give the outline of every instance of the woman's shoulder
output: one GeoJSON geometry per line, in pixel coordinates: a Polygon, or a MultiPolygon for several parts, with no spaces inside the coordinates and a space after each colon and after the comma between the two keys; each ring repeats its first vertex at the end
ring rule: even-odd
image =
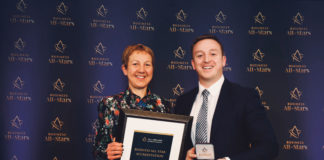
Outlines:
{"type": "Polygon", "coordinates": [[[152,99],[154,99],[156,103],[157,107],[163,108],[165,111],[165,112],[169,113],[173,111],[170,110],[172,110],[172,106],[169,100],[163,97],[158,95],[159,94],[152,93],[151,95],[152,99]]]}
{"type": "Polygon", "coordinates": [[[167,99],[163,97],[158,95],[159,94],[151,93],[151,98],[156,100],[160,100],[167,101],[167,99]]]}
{"type": "Polygon", "coordinates": [[[113,95],[107,96],[101,99],[101,101],[99,103],[99,107],[105,108],[109,107],[108,108],[112,106],[115,103],[117,103],[123,98],[124,92],[120,92],[120,93],[113,95]]]}

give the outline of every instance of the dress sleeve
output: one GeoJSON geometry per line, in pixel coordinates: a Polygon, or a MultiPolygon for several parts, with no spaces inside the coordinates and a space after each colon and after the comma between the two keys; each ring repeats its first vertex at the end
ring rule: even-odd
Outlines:
{"type": "Polygon", "coordinates": [[[162,103],[165,107],[165,112],[168,113],[174,113],[174,109],[171,104],[170,101],[166,100],[168,99],[162,98],[160,99],[162,99],[162,103]]]}
{"type": "Polygon", "coordinates": [[[104,99],[99,103],[98,108],[98,122],[96,125],[96,134],[93,146],[93,150],[94,156],[96,160],[107,160],[107,154],[106,152],[107,146],[111,141],[112,143],[112,136],[111,138],[112,133],[113,123],[111,123],[112,116],[111,115],[110,107],[112,107],[112,102],[106,99],[104,99]]]}

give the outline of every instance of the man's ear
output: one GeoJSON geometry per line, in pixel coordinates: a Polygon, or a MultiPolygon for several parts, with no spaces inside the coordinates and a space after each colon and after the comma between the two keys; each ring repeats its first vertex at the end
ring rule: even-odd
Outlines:
{"type": "Polygon", "coordinates": [[[127,76],[127,69],[124,64],[122,66],[121,64],[121,68],[122,70],[124,75],[127,76]]]}
{"type": "Polygon", "coordinates": [[[193,70],[196,70],[193,58],[191,61],[191,64],[193,68],[193,70]]]}
{"type": "Polygon", "coordinates": [[[224,56],[222,58],[223,64],[222,64],[224,68],[226,64],[226,56],[224,56]]]}

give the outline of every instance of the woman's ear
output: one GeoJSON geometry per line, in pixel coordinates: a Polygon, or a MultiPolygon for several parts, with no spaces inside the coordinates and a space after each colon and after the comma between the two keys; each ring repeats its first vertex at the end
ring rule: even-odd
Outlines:
{"type": "Polygon", "coordinates": [[[121,64],[121,68],[122,70],[124,75],[127,76],[127,69],[124,64],[122,66],[121,64]]]}

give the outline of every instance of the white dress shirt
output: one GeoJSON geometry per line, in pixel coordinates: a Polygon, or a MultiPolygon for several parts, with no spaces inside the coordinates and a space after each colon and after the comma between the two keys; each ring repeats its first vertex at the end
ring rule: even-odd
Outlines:
{"type": "Polygon", "coordinates": [[[210,94],[208,96],[208,106],[207,125],[207,142],[210,143],[210,139],[211,131],[212,121],[216,107],[217,102],[219,97],[220,91],[224,81],[224,76],[222,75],[220,79],[211,86],[208,88],[204,88],[199,82],[199,90],[193,105],[190,115],[193,116],[193,120],[191,132],[191,137],[193,145],[195,146],[195,139],[196,125],[197,117],[203,102],[203,97],[202,93],[204,89],[208,90],[210,94]]]}

